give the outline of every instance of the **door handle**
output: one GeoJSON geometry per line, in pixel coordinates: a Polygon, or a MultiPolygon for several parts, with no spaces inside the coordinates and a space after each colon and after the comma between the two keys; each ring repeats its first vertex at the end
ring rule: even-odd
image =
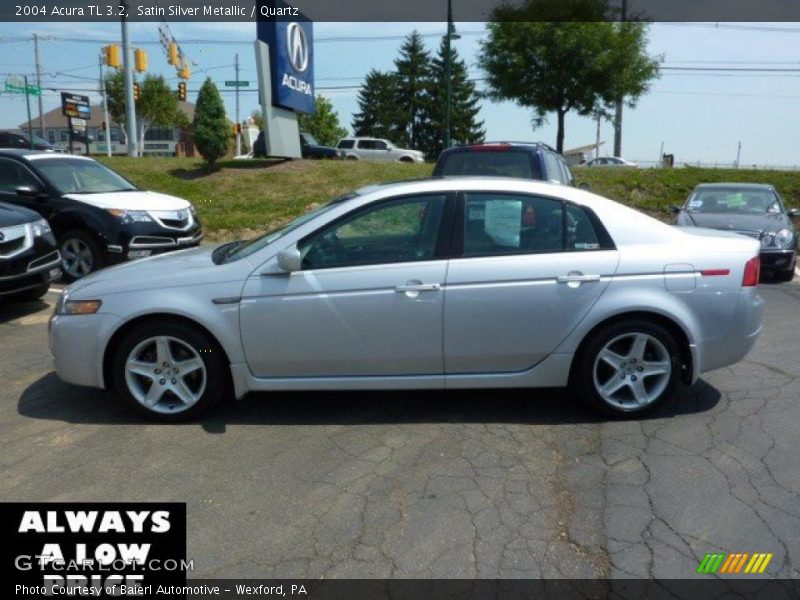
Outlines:
{"type": "Polygon", "coordinates": [[[394,287],[395,291],[399,293],[415,292],[432,291],[437,291],[441,289],[441,285],[437,283],[427,283],[425,284],[422,283],[418,284],[409,284],[401,285],[394,287]]]}
{"type": "Polygon", "coordinates": [[[600,275],[569,274],[568,275],[558,276],[556,281],[559,283],[575,283],[594,282],[600,280],[600,275]]]}

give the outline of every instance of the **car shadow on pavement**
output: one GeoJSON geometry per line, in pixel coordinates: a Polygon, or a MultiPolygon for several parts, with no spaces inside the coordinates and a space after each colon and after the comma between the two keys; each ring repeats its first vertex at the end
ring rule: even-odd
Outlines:
{"type": "MultiPolygon", "coordinates": [[[[224,433],[228,424],[247,425],[329,425],[431,423],[514,423],[543,424],[600,423],[609,420],[598,416],[561,389],[480,389],[476,390],[436,390],[251,393],[241,401],[231,400],[215,408],[206,416],[189,425],[200,425],[209,433],[224,433]]],[[[53,373],[49,373],[29,386],[19,399],[18,410],[21,415],[33,418],[75,423],[110,424],[147,424],[151,422],[127,409],[109,392],[65,384],[53,373]]],[[[647,418],[656,419],[707,412],[718,404],[722,394],[715,388],[701,380],[692,387],[682,387],[672,402],[659,409],[647,418]]]]}
{"type": "Polygon", "coordinates": [[[48,308],[48,304],[42,300],[38,300],[26,302],[13,302],[0,300],[0,324],[2,324],[30,315],[40,312],[48,308]]]}

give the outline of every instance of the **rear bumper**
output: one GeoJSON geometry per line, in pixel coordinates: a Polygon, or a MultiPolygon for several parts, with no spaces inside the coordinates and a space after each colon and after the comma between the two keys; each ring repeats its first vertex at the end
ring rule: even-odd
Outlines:
{"type": "Polygon", "coordinates": [[[758,293],[756,288],[743,288],[738,300],[734,315],[731,321],[732,325],[727,335],[695,345],[693,353],[696,362],[693,380],[701,373],[720,368],[736,363],[743,359],[754,346],[763,328],[763,321],[764,301],[758,293]]]}

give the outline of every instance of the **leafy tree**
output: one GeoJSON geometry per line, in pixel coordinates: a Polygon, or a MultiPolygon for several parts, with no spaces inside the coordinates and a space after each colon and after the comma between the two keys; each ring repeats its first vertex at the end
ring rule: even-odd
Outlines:
{"type": "Polygon", "coordinates": [[[396,143],[402,139],[397,124],[401,121],[398,100],[399,91],[395,74],[372,69],[367,75],[363,85],[359,91],[357,97],[359,112],[353,115],[352,128],[355,136],[368,136],[384,138],[396,143]]]}
{"type": "Polygon", "coordinates": [[[339,140],[347,135],[347,130],[340,125],[339,118],[330,100],[318,94],[315,101],[316,103],[316,112],[312,114],[301,114],[299,117],[300,130],[311,134],[321,145],[335,146],[339,140]]]}
{"type": "Polygon", "coordinates": [[[223,102],[216,86],[208,77],[201,87],[198,95],[193,124],[195,143],[199,152],[207,162],[213,166],[216,161],[227,153],[229,145],[230,131],[230,125],[227,119],[223,102]]]}
{"type": "Polygon", "coordinates": [[[120,125],[122,130],[125,141],[127,142],[127,135],[126,122],[127,124],[124,84],[124,75],[122,71],[115,71],[112,73],[106,73],[105,80],[105,84],[108,108],[109,115],[114,122],[120,125]]]}
{"type": "Polygon", "coordinates": [[[432,83],[432,77],[429,53],[425,49],[420,35],[415,29],[405,40],[401,47],[399,57],[395,60],[396,76],[397,81],[396,86],[397,94],[395,101],[400,111],[400,121],[396,122],[396,126],[402,136],[400,140],[402,144],[415,149],[419,147],[422,142],[423,133],[428,123],[428,117],[430,109],[430,90],[432,83]]]}
{"type": "MultiPolygon", "coordinates": [[[[458,55],[457,50],[451,45],[450,57],[451,61],[450,77],[451,85],[451,141],[462,143],[478,143],[484,140],[485,134],[482,121],[476,120],[480,110],[479,99],[474,83],[470,81],[466,64],[458,55]]],[[[430,98],[425,136],[420,145],[420,149],[430,158],[436,159],[444,147],[446,120],[446,43],[443,39],[437,55],[431,62],[433,83],[430,88],[430,98]]]]}
{"type": "Polygon", "coordinates": [[[140,147],[143,148],[145,133],[151,126],[162,127],[172,127],[176,125],[179,119],[179,111],[177,98],[162,76],[155,76],[147,75],[140,84],[141,94],[140,100],[136,104],[136,112],[138,123],[138,132],[140,139],[140,147]]]}
{"type": "Polygon", "coordinates": [[[610,15],[605,0],[562,0],[555,9],[553,3],[546,0],[529,0],[520,7],[504,6],[494,11],[493,21],[488,24],[489,36],[482,44],[478,62],[486,74],[490,97],[497,100],[511,100],[534,111],[533,127],[541,126],[548,112],[555,112],[557,117],[557,151],[563,152],[565,115],[571,110],[585,116],[607,108],[624,95],[629,106],[634,106],[639,97],[647,91],[650,82],[657,77],[660,58],[649,57],[646,53],[647,24],[641,23],[625,23],[619,26],[604,20],[610,15]],[[550,18],[551,22],[533,21],[533,15],[539,14],[539,19],[550,18]],[[558,15],[551,14],[554,10],[561,11],[558,15]]]}

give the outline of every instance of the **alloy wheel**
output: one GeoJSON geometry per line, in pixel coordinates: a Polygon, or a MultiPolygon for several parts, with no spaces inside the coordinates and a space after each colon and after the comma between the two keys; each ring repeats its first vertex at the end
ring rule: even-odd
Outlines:
{"type": "Polygon", "coordinates": [[[63,243],[61,248],[62,266],[69,276],[75,279],[80,278],[88,274],[92,271],[94,264],[94,260],[91,248],[82,240],[75,238],[69,238],[63,243]]]}
{"type": "Polygon", "coordinates": [[[595,389],[605,402],[617,409],[625,411],[641,409],[657,401],[669,384],[672,371],[672,363],[670,355],[663,343],[652,335],[640,332],[631,332],[617,336],[607,343],[596,356],[593,367],[593,376],[595,389]]]}
{"type": "Polygon", "coordinates": [[[198,402],[206,389],[207,379],[205,364],[197,351],[183,340],[169,336],[158,336],[148,338],[136,345],[129,354],[125,363],[125,380],[129,391],[136,401],[149,411],[165,414],[176,414],[186,411],[198,402]]]}

